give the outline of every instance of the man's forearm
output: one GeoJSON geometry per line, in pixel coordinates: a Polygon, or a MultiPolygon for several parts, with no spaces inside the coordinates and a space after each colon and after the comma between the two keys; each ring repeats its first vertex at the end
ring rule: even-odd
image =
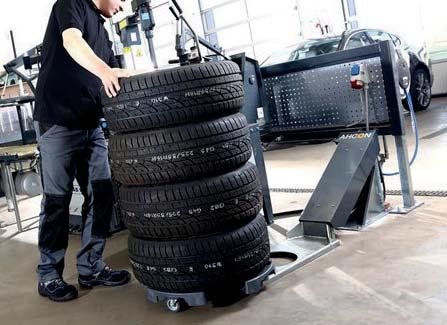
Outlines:
{"type": "Polygon", "coordinates": [[[102,60],[96,55],[87,43],[82,37],[82,33],[79,29],[73,28],[69,28],[62,33],[63,45],[70,56],[81,66],[101,79],[107,96],[112,97],[116,96],[120,89],[118,77],[114,71],[102,60]]]}
{"type": "Polygon", "coordinates": [[[62,36],[63,38],[63,45],[71,57],[80,65],[87,70],[94,74],[100,78],[102,74],[105,69],[110,69],[107,64],[98,57],[89,46],[86,41],[82,37],[82,33],[78,30],[74,28],[70,28],[63,32],[62,36]]]}

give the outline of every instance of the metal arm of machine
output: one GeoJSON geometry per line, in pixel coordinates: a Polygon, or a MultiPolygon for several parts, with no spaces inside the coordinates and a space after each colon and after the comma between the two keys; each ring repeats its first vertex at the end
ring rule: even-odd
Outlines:
{"type": "Polygon", "coordinates": [[[176,42],[175,46],[177,54],[178,60],[170,60],[169,63],[180,63],[181,65],[185,65],[193,63],[197,63],[202,61],[202,56],[200,51],[198,39],[197,35],[183,15],[183,11],[179,5],[176,0],[172,0],[169,9],[175,18],[177,22],[176,42]],[[194,45],[191,49],[191,53],[188,53],[186,47],[186,43],[191,40],[194,40],[194,45]]]}
{"type": "Polygon", "coordinates": [[[170,0],[173,5],[169,5],[169,9],[177,21],[176,48],[178,60],[170,60],[169,63],[179,63],[183,65],[200,62],[202,61],[203,57],[200,50],[200,45],[204,46],[212,52],[222,57],[226,60],[230,59],[222,53],[222,50],[214,46],[204,39],[198,36],[197,34],[183,15],[183,11],[176,0],[170,0]],[[189,40],[194,40],[194,45],[191,49],[191,53],[187,53],[186,44],[189,40]]]}
{"type": "Polygon", "coordinates": [[[198,39],[200,44],[202,45],[208,49],[212,52],[218,55],[223,57],[226,60],[231,60],[230,58],[223,54],[221,49],[213,45],[203,38],[202,39],[199,35],[198,39]]]}

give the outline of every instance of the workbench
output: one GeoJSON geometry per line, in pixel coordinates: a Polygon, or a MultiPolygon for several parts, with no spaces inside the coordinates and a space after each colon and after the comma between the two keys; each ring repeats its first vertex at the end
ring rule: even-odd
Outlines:
{"type": "Polygon", "coordinates": [[[30,160],[37,160],[39,155],[38,153],[37,144],[10,146],[0,147],[0,170],[6,199],[8,206],[8,211],[14,211],[16,219],[17,227],[19,232],[23,232],[20,213],[18,206],[16,194],[16,190],[11,168],[11,164],[21,163],[30,160]]]}

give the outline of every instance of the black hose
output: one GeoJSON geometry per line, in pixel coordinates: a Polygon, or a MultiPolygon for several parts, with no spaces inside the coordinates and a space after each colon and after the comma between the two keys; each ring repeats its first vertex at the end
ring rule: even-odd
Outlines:
{"type": "Polygon", "coordinates": [[[381,166],[379,159],[378,161],[378,165],[380,176],[381,181],[383,189],[383,200],[386,201],[386,187],[385,183],[384,176],[381,166]]]}

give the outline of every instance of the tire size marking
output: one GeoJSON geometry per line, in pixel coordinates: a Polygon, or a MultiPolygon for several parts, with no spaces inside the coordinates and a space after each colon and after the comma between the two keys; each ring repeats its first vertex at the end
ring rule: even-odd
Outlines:
{"type": "Polygon", "coordinates": [[[168,101],[169,101],[169,97],[167,96],[161,96],[152,98],[149,99],[152,104],[164,103],[168,101]]]}
{"type": "Polygon", "coordinates": [[[221,262],[211,262],[213,263],[208,263],[204,265],[204,267],[206,270],[219,268],[223,267],[223,263],[221,262]]]}
{"type": "Polygon", "coordinates": [[[120,161],[122,160],[117,160],[109,159],[110,163],[114,165],[119,165],[123,163],[131,165],[140,163],[138,159],[127,159],[120,161]]]}
{"type": "Polygon", "coordinates": [[[116,109],[117,110],[123,110],[127,107],[123,104],[116,104],[116,105],[104,107],[104,111],[107,112],[108,112],[112,111],[116,109]]]}
{"type": "Polygon", "coordinates": [[[194,156],[194,152],[192,151],[183,151],[185,152],[172,153],[164,155],[154,156],[149,159],[153,162],[166,161],[171,161],[183,158],[194,156]]]}
{"type": "Polygon", "coordinates": [[[213,145],[212,147],[208,147],[200,149],[200,153],[203,154],[211,153],[216,151],[216,149],[213,145]]]}
{"type": "Polygon", "coordinates": [[[201,208],[192,208],[194,209],[189,209],[188,214],[190,215],[199,214],[203,211],[202,210],[201,208]]]}
{"type": "Polygon", "coordinates": [[[236,262],[240,262],[247,259],[252,258],[260,254],[260,250],[258,248],[257,250],[245,253],[245,254],[235,257],[234,261],[236,262]]]}
{"type": "Polygon", "coordinates": [[[141,264],[136,262],[132,260],[130,260],[131,265],[138,269],[144,269],[144,268],[141,264]]]}
{"type": "Polygon", "coordinates": [[[225,207],[225,203],[219,203],[217,204],[211,205],[210,207],[210,211],[217,211],[215,210],[223,209],[225,207]]]}
{"type": "Polygon", "coordinates": [[[219,146],[214,146],[206,147],[199,149],[192,150],[172,153],[154,156],[151,156],[151,151],[147,148],[138,148],[136,152],[137,156],[144,156],[149,155],[149,157],[145,157],[140,159],[134,158],[130,158],[125,160],[117,159],[110,159],[110,164],[118,165],[122,163],[131,164],[129,165],[144,163],[145,161],[156,162],[169,161],[173,161],[198,155],[204,155],[206,154],[220,152],[221,149],[228,150],[233,147],[247,146],[247,140],[242,141],[238,141],[225,143],[219,146]]]}
{"type": "Polygon", "coordinates": [[[231,149],[229,148],[233,147],[237,148],[235,147],[247,146],[249,140],[245,139],[246,140],[234,141],[225,143],[220,147],[223,149],[231,149]]]}
{"type": "Polygon", "coordinates": [[[206,88],[198,89],[194,90],[186,91],[184,95],[186,98],[197,97],[205,95],[216,91],[217,89],[213,87],[208,87],[210,88],[206,88]]]}
{"type": "Polygon", "coordinates": [[[144,213],[144,217],[147,218],[168,218],[177,217],[181,216],[181,211],[177,210],[179,211],[174,211],[155,213],[144,213]]]}
{"type": "MultiPolygon", "coordinates": [[[[160,268],[155,266],[143,265],[137,262],[131,260],[130,262],[133,267],[137,269],[142,271],[153,272],[157,272],[172,273],[179,273],[179,270],[175,267],[160,267],[160,268]]],[[[190,272],[194,272],[193,271],[192,267],[189,268],[190,272]]]]}
{"type": "Polygon", "coordinates": [[[153,266],[145,266],[137,262],[131,260],[130,262],[132,266],[136,268],[137,269],[144,271],[152,272],[156,272],[157,271],[157,267],[153,266]]]}

